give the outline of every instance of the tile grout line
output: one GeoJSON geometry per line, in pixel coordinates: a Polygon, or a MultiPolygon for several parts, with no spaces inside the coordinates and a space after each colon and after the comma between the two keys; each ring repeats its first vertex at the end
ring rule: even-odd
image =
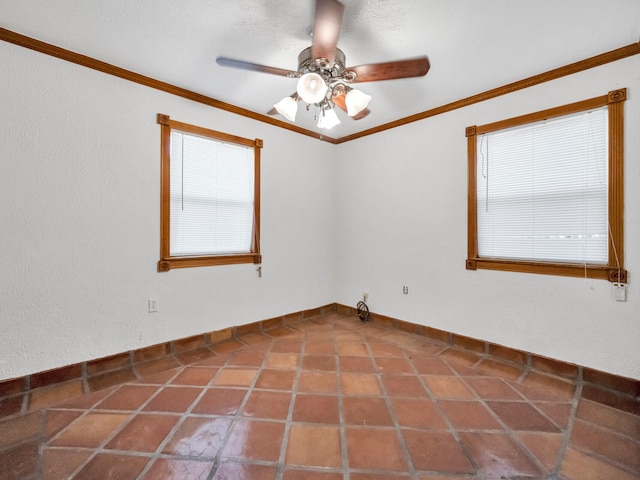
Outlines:
{"type": "MultiPolygon", "coordinates": [[[[263,352],[263,360],[257,371],[253,380],[249,386],[242,401],[238,407],[237,411],[233,416],[226,433],[222,439],[219,448],[214,457],[214,463],[212,468],[207,477],[207,480],[212,480],[221,465],[221,461],[222,453],[226,447],[229,440],[234,431],[235,426],[244,418],[242,414],[247,403],[261,374],[264,369],[264,365],[266,361],[267,352],[263,352]]],[[[243,351],[250,347],[246,347],[241,349],[230,352],[224,366],[227,367],[232,367],[232,365],[228,365],[229,360],[239,351],[243,351]]],[[[213,382],[220,372],[225,367],[221,367],[213,378],[210,383],[213,382]]],[[[273,339],[268,350],[270,351],[277,340],[273,339]]],[[[215,418],[220,418],[220,416],[216,416],[215,418]]]]}
{"type": "MultiPolygon", "coordinates": [[[[96,447],[92,449],[92,453],[69,475],[69,479],[73,478],[77,475],[98,455],[104,452],[105,446],[123,430],[126,426],[130,424],[140,410],[145,405],[162,390],[165,388],[162,386],[135,410],[116,410],[122,413],[127,412],[128,418],[124,421],[116,428],[96,447]]],[[[124,383],[104,398],[97,402],[91,407],[86,409],[85,413],[72,422],[64,429],[55,436],[60,435],[81,418],[87,416],[90,412],[95,412],[97,406],[104,401],[117,395],[117,393],[131,383],[124,383]]],[[[151,460],[153,453],[147,457],[151,460]]],[[[134,452],[138,454],[143,452],[134,452]]],[[[148,456],[146,455],[138,455],[141,456],[148,456]]]]}
{"type": "Polygon", "coordinates": [[[306,346],[306,339],[307,333],[306,332],[300,332],[303,338],[299,353],[298,364],[296,370],[294,382],[292,389],[290,403],[288,408],[284,431],[280,449],[280,454],[277,463],[275,480],[282,480],[286,465],[286,455],[291,428],[291,424],[293,423],[293,413],[298,391],[300,379],[302,372],[303,359],[306,346]]]}
{"type": "Polygon", "coordinates": [[[564,438],[557,455],[555,463],[552,468],[550,474],[556,477],[560,476],[560,472],[566,453],[569,446],[571,434],[576,416],[579,402],[581,397],[583,385],[583,381],[581,379],[577,384],[574,394],[573,403],[570,413],[564,438]]]}
{"type": "MultiPolygon", "coordinates": [[[[152,457],[139,474],[137,478],[142,479],[148,472],[162,455],[162,450],[185,421],[191,411],[204,395],[208,389],[208,386],[218,374],[221,369],[218,369],[206,386],[200,386],[201,391],[192,402],[188,408],[180,416],[173,428],[169,431],[153,453],[152,457]]],[[[173,388],[169,386],[171,381],[175,380],[188,366],[183,366],[179,371],[164,383],[161,389],[160,389],[145,402],[143,406],[147,405],[156,397],[167,388],[173,388]]]]}
{"type": "MultiPolygon", "coordinates": [[[[401,429],[397,420],[395,414],[388,392],[382,380],[382,375],[374,354],[367,340],[366,345],[369,356],[374,368],[376,379],[381,387],[381,394],[393,423],[394,429],[398,440],[406,463],[408,467],[411,478],[418,478],[416,469],[409,451],[401,429]]],[[[405,357],[405,352],[402,348],[403,358],[405,357]]]]}
{"type": "Polygon", "coordinates": [[[341,446],[342,469],[343,475],[343,480],[350,480],[350,469],[348,451],[348,446],[346,430],[346,419],[344,411],[344,397],[342,387],[341,362],[338,345],[338,340],[335,334],[335,324],[333,324],[333,345],[336,361],[336,371],[335,369],[338,406],[339,422],[341,446]]]}
{"type": "MultiPolygon", "coordinates": [[[[417,370],[412,361],[410,363],[418,379],[425,390],[429,398],[433,403],[435,408],[447,426],[447,430],[454,438],[457,444],[469,462],[474,471],[475,480],[485,480],[485,476],[484,473],[466,445],[453,425],[453,424],[440,405],[438,397],[436,396],[422,376],[417,370]]],[[[433,358],[437,358],[443,361],[447,366],[454,373],[453,377],[459,376],[458,372],[450,366],[448,360],[440,358],[440,355],[433,355],[433,358]]]]}
{"type": "MultiPolygon", "coordinates": [[[[449,359],[445,358],[441,358],[454,373],[457,378],[466,386],[489,412],[492,417],[498,422],[506,436],[539,468],[541,472],[548,470],[529,449],[518,440],[513,430],[509,428],[478,393],[468,383],[463,375],[459,373],[457,369],[450,365],[449,359]]],[[[522,399],[517,403],[525,403],[532,407],[535,411],[541,415],[559,429],[559,434],[564,435],[563,430],[560,426],[543,411],[535,405],[534,401],[530,399],[523,393],[510,386],[508,382],[504,382],[522,399]]],[[[528,365],[520,366],[523,370],[521,374],[512,382],[521,384],[524,379],[530,373],[531,369],[528,365]]],[[[485,359],[493,357],[486,351],[470,368],[477,368],[485,359]]],[[[484,375],[479,375],[478,378],[488,377],[503,380],[502,377],[496,374],[486,374],[484,375]]],[[[504,403],[508,403],[508,400],[495,400],[504,403]]],[[[558,401],[557,403],[568,403],[558,401]]]]}

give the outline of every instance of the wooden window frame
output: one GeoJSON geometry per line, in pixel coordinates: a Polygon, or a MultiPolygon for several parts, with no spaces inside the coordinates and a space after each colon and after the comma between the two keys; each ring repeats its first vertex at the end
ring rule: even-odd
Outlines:
{"type": "Polygon", "coordinates": [[[626,87],[598,97],[517,117],[480,126],[471,126],[466,128],[468,151],[468,253],[466,264],[468,270],[484,269],[602,279],[626,283],[628,279],[628,274],[623,265],[624,257],[624,182],[624,102],[626,98],[626,87]],[[478,256],[477,233],[476,174],[477,136],[482,134],[601,107],[608,106],[608,219],[610,232],[608,240],[608,264],[600,265],[500,259],[478,256]]]}
{"type": "Polygon", "coordinates": [[[167,271],[174,268],[181,268],[252,263],[257,264],[262,262],[260,250],[260,155],[263,141],[257,138],[253,140],[240,137],[172,120],[168,115],[157,114],[157,122],[161,127],[161,163],[160,254],[160,259],[158,263],[158,271],[167,271]],[[213,139],[253,148],[254,152],[254,225],[251,251],[247,253],[198,256],[170,256],[170,157],[171,133],[172,129],[213,139]]]}

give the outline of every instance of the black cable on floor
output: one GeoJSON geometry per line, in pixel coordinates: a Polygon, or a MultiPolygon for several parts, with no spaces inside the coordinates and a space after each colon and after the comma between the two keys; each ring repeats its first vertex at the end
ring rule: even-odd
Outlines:
{"type": "Polygon", "coordinates": [[[367,305],[362,301],[359,301],[357,305],[357,309],[358,317],[364,322],[368,321],[369,313],[369,309],[367,305]]]}

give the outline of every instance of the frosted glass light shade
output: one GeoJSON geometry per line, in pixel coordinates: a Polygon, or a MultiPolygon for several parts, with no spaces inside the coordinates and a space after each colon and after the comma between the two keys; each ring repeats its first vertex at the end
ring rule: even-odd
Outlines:
{"type": "Polygon", "coordinates": [[[295,123],[295,118],[297,111],[297,101],[292,98],[291,96],[287,96],[273,106],[275,109],[288,120],[295,123]]]}
{"type": "Polygon", "coordinates": [[[354,89],[348,91],[345,99],[345,103],[347,108],[347,113],[350,117],[356,115],[366,108],[371,100],[371,96],[366,94],[361,91],[354,89]]]}
{"type": "Polygon", "coordinates": [[[336,125],[340,123],[340,121],[337,115],[333,109],[322,110],[317,126],[320,128],[329,129],[336,125]]]}
{"type": "Polygon", "coordinates": [[[325,98],[327,91],[327,85],[321,76],[316,73],[306,73],[299,78],[297,85],[297,92],[301,99],[308,104],[313,104],[321,102],[325,98]]]}

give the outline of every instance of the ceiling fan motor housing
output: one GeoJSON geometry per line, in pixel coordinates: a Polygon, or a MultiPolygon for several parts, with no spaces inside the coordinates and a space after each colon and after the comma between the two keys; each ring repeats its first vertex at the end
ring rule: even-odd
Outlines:
{"type": "Polygon", "coordinates": [[[312,55],[312,47],[308,47],[298,54],[298,72],[301,74],[312,72],[317,73],[324,77],[327,82],[338,80],[349,81],[353,81],[356,76],[351,77],[352,72],[345,72],[346,57],[342,50],[336,48],[334,61],[332,65],[327,59],[320,58],[314,59],[312,55]]]}

